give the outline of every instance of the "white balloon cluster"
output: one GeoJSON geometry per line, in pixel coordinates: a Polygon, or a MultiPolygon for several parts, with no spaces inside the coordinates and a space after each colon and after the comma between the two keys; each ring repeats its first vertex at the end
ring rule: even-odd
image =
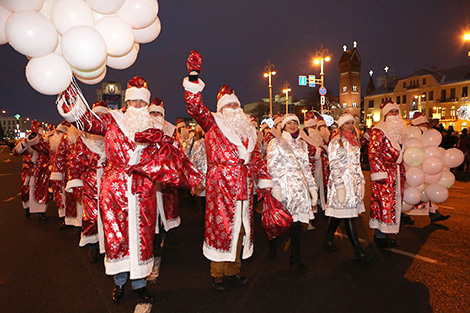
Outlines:
{"type": "Polygon", "coordinates": [[[470,120],[470,108],[466,105],[462,105],[456,112],[457,116],[459,119],[463,119],[470,120]]]}
{"type": "Polygon", "coordinates": [[[408,128],[406,139],[404,146],[405,151],[403,156],[406,172],[406,183],[403,198],[402,211],[409,211],[415,205],[421,202],[428,201],[432,201],[437,203],[444,202],[448,197],[448,189],[455,183],[455,178],[449,169],[459,166],[464,160],[464,155],[459,149],[453,148],[446,150],[438,146],[442,140],[442,136],[437,130],[431,129],[422,134],[418,127],[413,126],[408,128]]]}
{"type": "Polygon", "coordinates": [[[136,60],[139,50],[139,44],[149,43],[157,38],[162,28],[158,16],[158,0],[0,0],[0,44],[9,43],[14,49],[28,57],[29,61],[26,67],[26,76],[29,83],[36,91],[48,95],[58,94],[68,87],[72,78],[72,73],[82,82],[88,84],[96,84],[105,78],[107,66],[116,69],[124,69],[130,67],[136,60]]]}

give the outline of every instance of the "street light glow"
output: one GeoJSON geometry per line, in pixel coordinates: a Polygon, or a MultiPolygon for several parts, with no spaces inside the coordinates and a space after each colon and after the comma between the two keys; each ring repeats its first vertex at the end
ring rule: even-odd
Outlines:
{"type": "Polygon", "coordinates": [[[465,33],[463,37],[463,38],[465,41],[469,41],[470,39],[470,33],[465,33]]]}
{"type": "Polygon", "coordinates": [[[331,60],[329,56],[327,56],[326,58],[325,56],[325,61],[328,62],[331,60]]]}

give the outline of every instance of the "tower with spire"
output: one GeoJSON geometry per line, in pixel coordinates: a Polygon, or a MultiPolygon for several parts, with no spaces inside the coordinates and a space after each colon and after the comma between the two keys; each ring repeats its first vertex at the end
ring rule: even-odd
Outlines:
{"type": "Polygon", "coordinates": [[[339,61],[339,73],[340,71],[339,83],[340,105],[342,109],[342,112],[347,112],[357,118],[356,122],[360,122],[361,114],[361,65],[362,61],[357,48],[357,42],[354,40],[352,49],[348,50],[346,45],[343,46],[343,53],[339,61]]]}

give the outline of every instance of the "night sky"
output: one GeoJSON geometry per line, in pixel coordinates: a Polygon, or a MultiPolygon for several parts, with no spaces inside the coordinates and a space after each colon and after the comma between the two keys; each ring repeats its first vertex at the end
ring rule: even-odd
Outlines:
{"type": "MultiPolygon", "coordinates": [[[[298,75],[319,74],[319,66],[312,66],[312,58],[322,45],[329,50],[333,60],[325,66],[325,82],[330,94],[338,95],[338,62],[345,44],[350,49],[354,40],[358,42],[358,50],[362,58],[362,97],[369,79],[368,71],[372,68],[375,78],[382,75],[384,66],[389,65],[389,75],[406,76],[421,68],[458,66],[467,63],[466,51],[470,46],[465,47],[462,41],[462,35],[470,20],[470,1],[395,0],[381,1],[365,1],[336,0],[324,1],[300,0],[281,1],[271,0],[230,0],[205,1],[183,0],[161,0],[159,14],[163,29],[155,41],[140,46],[139,56],[133,66],[122,71],[108,69],[106,80],[110,77],[124,84],[137,74],[146,79],[153,97],[157,96],[164,100],[167,120],[175,124],[177,117],[188,116],[184,103],[182,79],[186,74],[186,60],[190,50],[197,49],[203,57],[202,78],[207,84],[202,96],[208,109],[215,110],[217,90],[226,83],[234,89],[242,104],[250,103],[269,97],[267,79],[263,77],[264,69],[269,60],[274,64],[277,75],[273,77],[273,94],[281,94],[283,85],[287,81],[291,84],[292,96],[299,99],[307,97],[311,89],[297,85],[298,75]]],[[[0,46],[0,110],[6,110],[9,116],[16,114],[56,124],[63,120],[55,109],[55,96],[45,96],[30,88],[24,73],[28,58],[13,50],[9,44],[0,46]]],[[[95,101],[95,88],[100,85],[90,86],[79,83],[90,105],[95,101]]]]}

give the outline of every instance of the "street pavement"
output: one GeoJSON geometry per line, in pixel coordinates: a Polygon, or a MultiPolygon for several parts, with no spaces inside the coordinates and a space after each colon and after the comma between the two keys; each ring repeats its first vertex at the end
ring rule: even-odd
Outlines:
{"type": "MultiPolygon", "coordinates": [[[[288,238],[286,234],[278,239],[278,257],[274,260],[269,260],[267,238],[261,226],[259,214],[255,216],[255,251],[253,256],[242,263],[242,274],[251,279],[245,287],[229,287],[225,292],[217,292],[212,289],[209,270],[209,261],[202,256],[203,224],[203,213],[196,210],[194,204],[184,196],[180,196],[182,225],[174,232],[180,243],[167,242],[163,250],[159,276],[149,287],[156,297],[150,312],[428,312],[469,312],[470,302],[470,233],[469,229],[470,205],[470,184],[463,175],[450,190],[449,200],[441,204],[440,213],[452,215],[448,221],[431,224],[428,217],[415,217],[415,226],[402,226],[400,233],[394,237],[398,242],[397,248],[390,251],[379,250],[372,241],[374,232],[368,228],[368,210],[356,222],[359,235],[367,251],[376,257],[371,265],[353,261],[353,251],[342,225],[337,234],[336,241],[340,250],[334,253],[325,252],[321,244],[328,220],[321,214],[317,214],[314,224],[317,229],[310,231],[304,230],[302,237],[302,258],[307,267],[306,273],[299,273],[289,266],[289,252],[283,250],[288,238]]],[[[72,228],[60,232],[56,206],[51,201],[47,214],[50,221],[42,221],[33,216],[25,219],[19,195],[21,159],[12,156],[6,146],[0,147],[0,312],[134,312],[139,301],[128,284],[123,301],[116,305],[111,301],[112,278],[105,275],[103,262],[89,263],[86,249],[78,247],[79,237],[72,228]]],[[[369,188],[366,187],[366,208],[369,204],[369,188]]],[[[369,183],[369,172],[364,173],[369,183]]]]}

